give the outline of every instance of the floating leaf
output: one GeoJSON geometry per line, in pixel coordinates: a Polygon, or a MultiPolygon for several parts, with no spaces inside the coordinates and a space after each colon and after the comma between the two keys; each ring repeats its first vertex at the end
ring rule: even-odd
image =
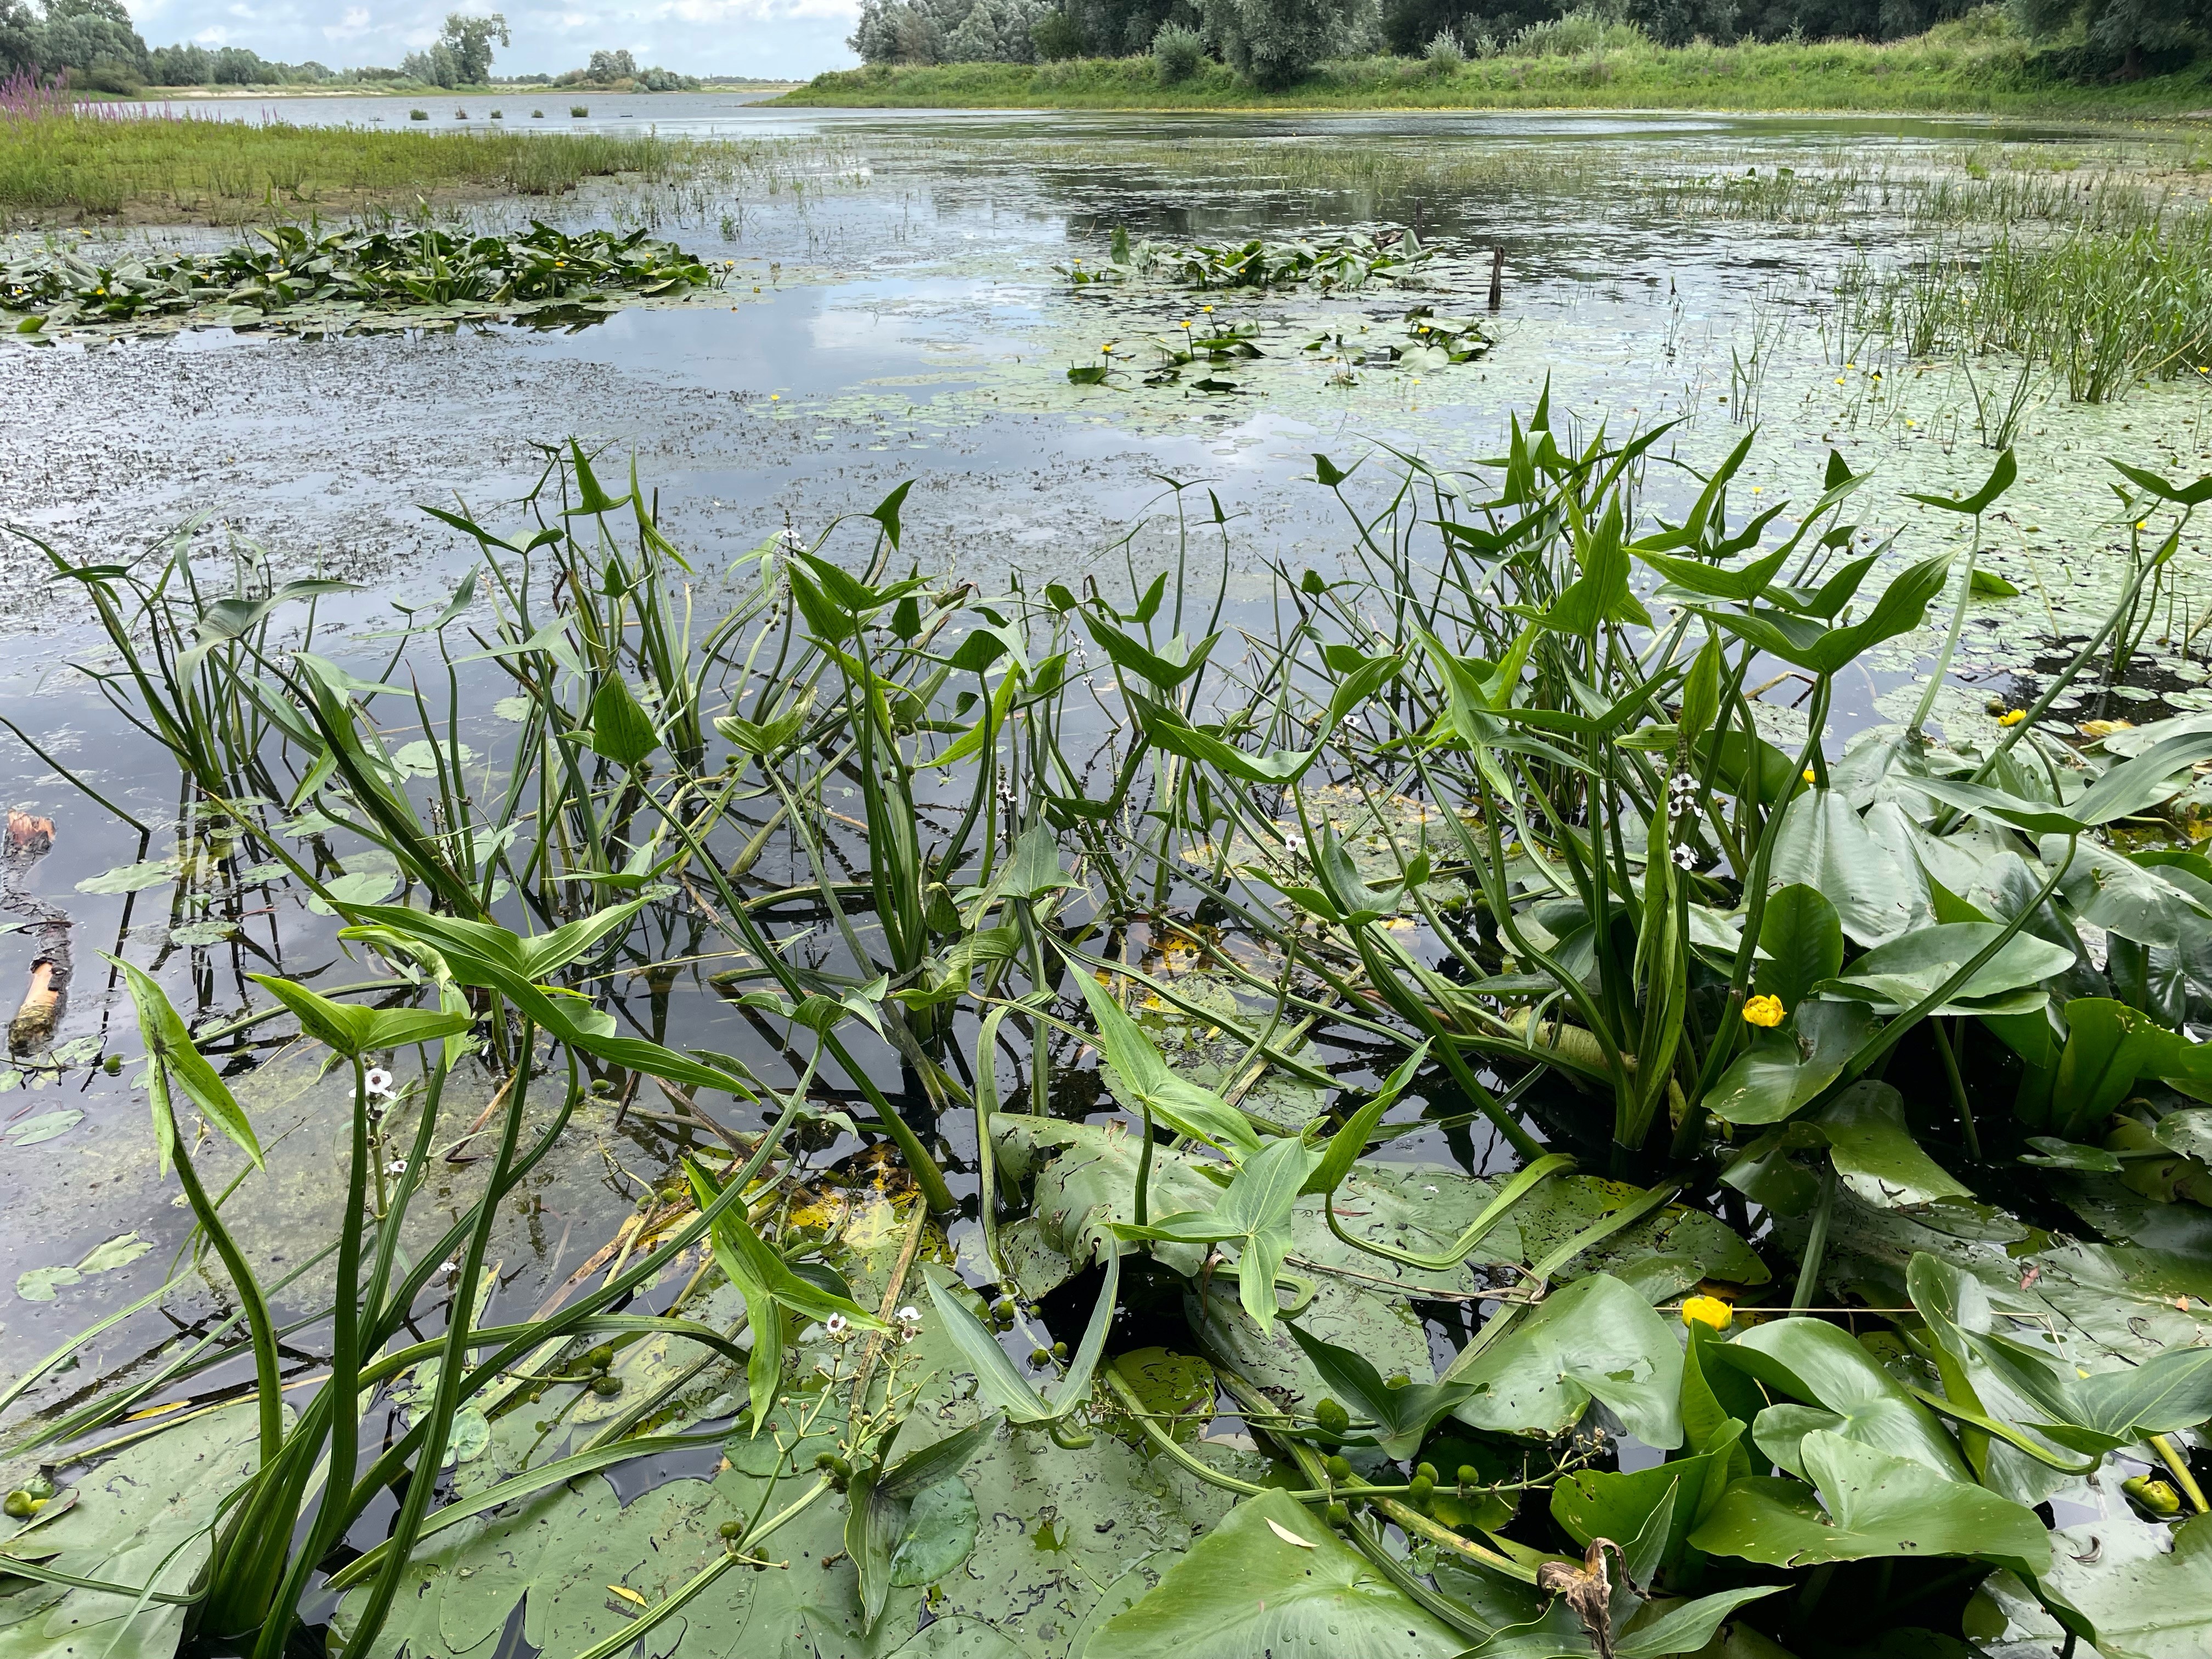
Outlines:
{"type": "Polygon", "coordinates": [[[8,1127],[4,1133],[7,1141],[19,1148],[27,1148],[56,1139],[84,1120],[85,1113],[76,1109],[66,1109],[37,1115],[8,1127]]]}
{"type": "Polygon", "coordinates": [[[121,1235],[101,1243],[75,1265],[58,1265],[28,1270],[17,1277],[17,1294],[25,1301],[53,1301],[59,1289],[80,1282],[85,1275],[107,1273],[128,1265],[155,1248],[153,1243],[133,1232],[121,1235]]]}
{"type": "Polygon", "coordinates": [[[1465,1639],[1432,1618],[1304,1508],[1278,1491],[1245,1499],[1165,1573],[1156,1588],[1128,1610],[1106,1621],[1090,1639],[1085,1659],[1250,1659],[1256,1655],[1359,1655],[1361,1659],[1450,1659],[1466,1648],[1465,1639]]]}
{"type": "Polygon", "coordinates": [[[1445,1380],[1473,1384],[1472,1393],[1453,1414],[1474,1428],[1555,1437],[1578,1423],[1593,1398],[1601,1401],[1644,1443],[1668,1449],[1683,1443],[1679,1403],[1683,1363],[1679,1339],[1644,1298],[1609,1274],[1595,1273],[1567,1285],[1538,1304],[1528,1317],[1478,1352],[1464,1368],[1457,1362],[1445,1372],[1445,1380]]]}
{"type": "Polygon", "coordinates": [[[1710,1554],[1737,1556],[1766,1565],[1790,1567],[1881,1557],[1966,1556],[1989,1560],[2033,1577],[2047,1570],[2051,1553],[2048,1533],[2033,1510],[1971,1483],[1951,1478],[1912,1458],[1897,1456],[1835,1433],[1817,1430],[1803,1436],[1800,1454],[1811,1483],[1759,1476],[1733,1482],[1688,1541],[1710,1554]]]}
{"type": "Polygon", "coordinates": [[[164,860],[118,866],[76,883],[76,890],[91,894],[132,894],[172,881],[179,867],[174,860],[164,860]]]}

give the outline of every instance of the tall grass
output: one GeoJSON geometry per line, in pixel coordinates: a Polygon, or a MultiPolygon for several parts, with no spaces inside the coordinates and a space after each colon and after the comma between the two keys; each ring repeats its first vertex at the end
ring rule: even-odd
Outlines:
{"type": "Polygon", "coordinates": [[[689,145],[650,135],[394,131],[244,122],[164,111],[118,112],[99,106],[49,103],[0,119],[0,213],[42,217],[126,216],[142,220],[196,219],[240,222],[269,214],[414,202],[418,196],[508,192],[542,196],[571,190],[584,178],[623,172],[664,178],[689,145]]]}
{"type": "Polygon", "coordinates": [[[1861,259],[1839,283],[1838,306],[1844,337],[1886,335],[1912,358],[2002,354],[2050,368],[2074,402],[2113,401],[2140,380],[2198,374],[2212,358],[2212,216],[2201,212],[2141,224],[2116,235],[2080,228],[2045,240],[2007,230],[1988,246],[1935,254],[1900,267],[1875,267],[1861,259]]]}

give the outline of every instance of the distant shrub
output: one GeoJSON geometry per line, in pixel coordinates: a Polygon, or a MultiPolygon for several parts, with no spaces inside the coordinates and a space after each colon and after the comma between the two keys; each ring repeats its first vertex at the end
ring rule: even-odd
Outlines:
{"type": "Polygon", "coordinates": [[[409,118],[411,121],[426,122],[430,118],[428,110],[418,108],[411,108],[409,113],[409,118]]]}
{"type": "Polygon", "coordinates": [[[1438,75],[1448,76],[1455,72],[1465,65],[1468,55],[1456,33],[1449,27],[1439,31],[1430,40],[1425,49],[1424,57],[1430,70],[1438,75]]]}
{"type": "Polygon", "coordinates": [[[1208,33],[1220,42],[1224,58],[1248,82],[1264,89],[1278,89],[1293,83],[1324,58],[1340,55],[1358,9],[1352,0],[1200,0],[1201,14],[1208,33]]]}
{"type": "Polygon", "coordinates": [[[1166,84],[1178,84],[1196,74],[1206,59],[1206,44],[1202,33],[1194,29],[1170,23],[1163,25],[1154,36],[1151,50],[1159,81],[1166,84]]]}
{"type": "Polygon", "coordinates": [[[1650,43],[1645,32],[1635,23],[1611,20],[1595,8],[1586,5],[1575,8],[1557,18],[1528,25],[1515,33],[1503,48],[1507,55],[1520,57],[1570,56],[1600,54],[1607,50],[1626,50],[1650,43]]]}
{"type": "Polygon", "coordinates": [[[1065,11],[1054,9],[1030,25],[1030,39],[1037,59],[1048,62],[1076,58],[1083,53],[1087,44],[1081,27],[1065,11]]]}
{"type": "Polygon", "coordinates": [[[582,105],[571,106],[570,112],[571,118],[583,118],[588,116],[588,107],[582,105]]]}
{"type": "Polygon", "coordinates": [[[143,93],[146,82],[132,64],[118,58],[105,57],[95,60],[87,70],[69,72],[71,86],[82,85],[97,91],[134,98],[143,93]]]}

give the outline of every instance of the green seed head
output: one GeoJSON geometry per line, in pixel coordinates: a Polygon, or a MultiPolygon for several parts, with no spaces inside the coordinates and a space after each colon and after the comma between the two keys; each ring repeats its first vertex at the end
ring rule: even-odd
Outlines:
{"type": "Polygon", "coordinates": [[[1349,1524],[1350,1512],[1348,1507],[1341,1502],[1332,1502],[1327,1506],[1326,1516],[1330,1525],[1340,1527],[1349,1524]]]}
{"type": "Polygon", "coordinates": [[[2164,1480],[2139,1475],[2123,1482],[2124,1492],[2152,1515],[2164,1517],[2178,1513],[2181,1506],[2179,1496],[2172,1486],[2164,1480]]]}
{"type": "Polygon", "coordinates": [[[1386,1379],[1385,1387],[1395,1391],[1410,1386],[1411,1377],[1404,1373],[1398,1373],[1386,1379]]]}
{"type": "Polygon", "coordinates": [[[591,1392],[601,1397],[612,1397],[619,1395],[623,1390],[623,1384],[621,1379],[602,1374],[590,1383],[591,1392]]]}
{"type": "Polygon", "coordinates": [[[1333,1435],[1342,1435],[1348,1430],[1350,1424],[1349,1413],[1345,1407],[1334,1399],[1325,1397],[1317,1402],[1314,1408],[1314,1415],[1317,1426],[1325,1432],[1333,1435]]]}
{"type": "Polygon", "coordinates": [[[1049,1350],[1040,1347],[1032,1350],[1029,1359],[1032,1367],[1041,1368],[1049,1364],[1053,1357],[1049,1350]]]}
{"type": "Polygon", "coordinates": [[[733,1542],[742,1538],[745,1531],[744,1522],[738,1520],[730,1520],[721,1523],[718,1528],[719,1535],[726,1541],[733,1542]]]}
{"type": "Polygon", "coordinates": [[[1480,1472],[1472,1466],[1462,1464],[1456,1471],[1457,1482],[1462,1486],[1470,1486],[1479,1485],[1480,1480],[1480,1472]]]}
{"type": "Polygon", "coordinates": [[[1418,1465],[1415,1472],[1416,1479],[1427,1480],[1432,1487],[1439,1479],[1438,1472],[1433,1464],[1425,1462],[1418,1465]]]}
{"type": "Polygon", "coordinates": [[[1349,1480],[1353,1473],[1348,1460],[1340,1454],[1333,1454],[1325,1460],[1324,1467],[1331,1480],[1339,1482],[1349,1480]]]}
{"type": "Polygon", "coordinates": [[[1410,1500],[1417,1505],[1425,1504],[1434,1492],[1434,1480],[1427,1476],[1417,1474],[1409,1484],[1407,1490],[1410,1500]]]}
{"type": "Polygon", "coordinates": [[[614,1351],[611,1346],[600,1345],[589,1351],[586,1357],[587,1364],[594,1370],[605,1371],[611,1367],[614,1358],[614,1351]]]}
{"type": "Polygon", "coordinates": [[[1068,1358],[1069,1352],[1067,1344],[1064,1341],[1056,1341],[1052,1345],[1051,1354],[1054,1358],[1064,1362],[1068,1358]]]}

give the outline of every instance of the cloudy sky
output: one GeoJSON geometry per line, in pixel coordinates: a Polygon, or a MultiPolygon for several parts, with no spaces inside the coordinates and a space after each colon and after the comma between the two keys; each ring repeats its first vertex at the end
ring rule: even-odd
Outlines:
{"type": "Polygon", "coordinates": [[[404,53],[430,43],[448,10],[503,11],[513,33],[513,47],[496,53],[499,73],[556,73],[581,65],[594,49],[629,48],[641,64],[660,64],[685,73],[799,77],[858,61],[845,46],[858,0],[576,0],[571,4],[536,9],[525,0],[125,0],[149,46],[190,40],[209,46],[240,45],[280,62],[317,61],[334,69],[369,65],[396,66],[404,53]]]}

